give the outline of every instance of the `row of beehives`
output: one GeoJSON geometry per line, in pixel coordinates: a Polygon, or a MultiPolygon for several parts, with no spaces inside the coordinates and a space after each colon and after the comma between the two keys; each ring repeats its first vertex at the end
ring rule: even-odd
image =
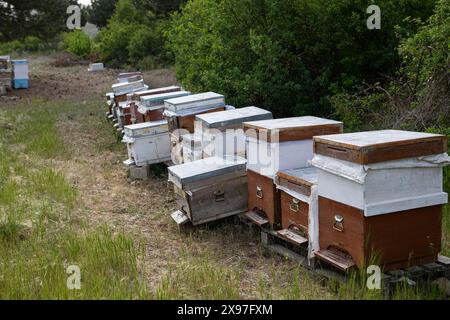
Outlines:
{"type": "Polygon", "coordinates": [[[443,204],[447,203],[447,194],[443,192],[442,167],[449,163],[446,137],[441,135],[391,130],[342,134],[343,126],[341,122],[313,117],[274,119],[269,111],[254,107],[236,109],[226,106],[223,96],[213,93],[194,95],[176,87],[147,90],[140,77],[139,82],[124,83],[113,86],[111,117],[117,117],[119,130],[124,126],[124,141],[128,146],[129,159],[126,165],[143,165],[159,162],[172,161],[176,165],[169,167],[169,179],[173,184],[180,210],[171,215],[178,224],[190,223],[198,225],[233,215],[241,215],[259,226],[275,230],[279,237],[292,244],[308,247],[309,257],[323,260],[342,270],[362,266],[373,260],[388,270],[437,261],[441,246],[443,204]],[[128,99],[125,92],[116,89],[128,88],[128,99]]]}
{"type": "Polygon", "coordinates": [[[0,56],[0,85],[2,92],[6,92],[6,89],[10,89],[14,88],[16,89],[27,88],[29,87],[28,60],[10,60],[10,56],[0,56]]]}

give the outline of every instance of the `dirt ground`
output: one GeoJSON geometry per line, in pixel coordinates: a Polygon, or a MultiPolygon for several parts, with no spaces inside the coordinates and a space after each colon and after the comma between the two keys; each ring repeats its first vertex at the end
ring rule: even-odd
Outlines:
{"type": "MultiPolygon", "coordinates": [[[[126,170],[122,164],[126,157],[125,146],[118,142],[109,123],[104,118],[107,104],[103,104],[104,96],[114,82],[120,70],[107,70],[100,72],[88,73],[86,65],[76,65],[69,67],[59,68],[52,66],[52,57],[29,57],[30,63],[31,89],[11,92],[6,98],[0,98],[0,107],[12,108],[17,103],[39,98],[44,101],[57,100],[65,100],[78,103],[81,109],[93,100],[98,101],[98,109],[76,117],[64,116],[58,126],[65,143],[72,150],[70,159],[52,161],[53,166],[65,174],[66,178],[79,189],[81,194],[80,209],[89,215],[89,220],[93,226],[106,223],[112,228],[124,231],[143,245],[143,273],[150,289],[154,290],[159,286],[170,270],[174,270],[188,259],[207,256],[213,266],[225,270],[232,270],[239,273],[239,297],[244,298],[283,298],[290,297],[287,293],[293,285],[294,276],[300,273],[299,282],[300,290],[293,298],[309,299],[334,298],[329,290],[310,278],[306,271],[299,271],[296,264],[276,256],[267,256],[260,247],[257,235],[241,229],[230,220],[198,228],[190,233],[180,232],[171,220],[170,215],[176,208],[174,196],[164,176],[159,178],[155,177],[147,182],[132,182],[128,180],[126,170]]],[[[152,87],[157,87],[175,84],[176,80],[173,70],[162,69],[144,73],[145,82],[152,87]]]]}

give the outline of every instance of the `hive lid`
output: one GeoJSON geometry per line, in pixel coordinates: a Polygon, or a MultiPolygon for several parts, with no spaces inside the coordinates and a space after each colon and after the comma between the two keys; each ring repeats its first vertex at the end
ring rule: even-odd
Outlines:
{"type": "Polygon", "coordinates": [[[167,120],[162,120],[158,121],[146,122],[137,124],[129,125],[124,127],[125,132],[125,136],[126,135],[130,137],[135,137],[147,135],[152,135],[169,132],[168,131],[168,125],[167,120]]]}
{"type": "Polygon", "coordinates": [[[151,105],[158,104],[163,104],[165,100],[191,95],[191,92],[185,91],[174,91],[176,92],[163,93],[141,96],[140,99],[141,103],[142,103],[149,106],[151,105]]]}
{"type": "Polygon", "coordinates": [[[15,65],[16,64],[28,64],[28,61],[24,59],[21,59],[17,60],[11,60],[11,63],[15,65]]]}
{"type": "Polygon", "coordinates": [[[285,179],[293,183],[298,185],[302,185],[310,187],[318,183],[318,175],[316,167],[308,167],[306,168],[284,170],[277,173],[277,177],[285,179]]]}
{"type": "Polygon", "coordinates": [[[196,119],[201,121],[206,127],[211,128],[218,128],[242,124],[244,122],[262,120],[272,119],[273,117],[271,112],[254,106],[249,107],[241,108],[200,115],[196,116],[196,119]]]}
{"type": "Polygon", "coordinates": [[[306,116],[302,117],[286,118],[249,122],[244,123],[244,128],[247,136],[256,138],[255,133],[258,139],[273,142],[293,141],[300,140],[308,140],[317,135],[332,134],[341,133],[343,130],[343,123],[337,121],[310,116],[306,116]]]}
{"type": "Polygon", "coordinates": [[[173,112],[177,112],[195,108],[200,108],[216,106],[216,107],[225,106],[225,100],[224,96],[213,92],[207,92],[205,93],[195,94],[193,95],[177,98],[166,100],[165,103],[166,109],[173,112]]]}
{"type": "Polygon", "coordinates": [[[394,130],[382,130],[375,131],[319,136],[314,137],[315,145],[315,153],[327,156],[360,164],[367,164],[430,155],[443,153],[447,152],[447,137],[443,135],[417,132],[394,130]]]}
{"type": "Polygon", "coordinates": [[[168,86],[170,87],[165,87],[147,90],[139,91],[132,93],[128,94],[128,98],[132,100],[138,100],[143,96],[148,96],[166,93],[181,91],[181,87],[177,86],[168,86]]]}
{"type": "Polygon", "coordinates": [[[127,83],[120,83],[112,85],[112,89],[115,95],[121,95],[131,93],[148,89],[148,88],[149,87],[144,84],[143,80],[127,83]]]}
{"type": "Polygon", "coordinates": [[[218,176],[233,172],[241,171],[245,174],[246,166],[246,159],[239,157],[229,157],[225,158],[215,157],[208,158],[168,168],[169,174],[169,180],[182,188],[188,184],[193,182],[218,176]]]}

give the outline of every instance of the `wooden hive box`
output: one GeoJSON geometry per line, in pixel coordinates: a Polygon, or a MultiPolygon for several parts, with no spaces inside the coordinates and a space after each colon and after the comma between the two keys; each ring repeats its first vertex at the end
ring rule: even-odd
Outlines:
{"type": "Polygon", "coordinates": [[[176,113],[180,113],[187,112],[200,109],[210,109],[220,107],[225,107],[225,96],[212,92],[207,92],[178,98],[171,99],[165,100],[165,108],[169,111],[176,113]]]}
{"type": "Polygon", "coordinates": [[[246,217],[258,224],[269,224],[276,229],[281,228],[280,195],[273,181],[277,172],[289,169],[308,167],[310,161],[313,157],[313,136],[323,134],[341,133],[343,129],[343,124],[336,121],[309,116],[301,117],[267,120],[244,123],[244,131],[247,138],[246,144],[249,194],[249,212],[246,217]]]}
{"type": "Polygon", "coordinates": [[[165,162],[171,159],[170,139],[168,129],[167,122],[164,120],[159,121],[136,124],[124,127],[124,135],[123,142],[127,144],[127,147],[129,159],[123,163],[128,166],[132,165],[141,166],[165,162]]]}
{"type": "Polygon", "coordinates": [[[252,106],[248,107],[228,110],[220,112],[198,115],[196,118],[196,126],[195,131],[198,136],[202,137],[202,147],[203,151],[206,156],[216,156],[237,155],[245,157],[245,137],[243,127],[243,122],[272,119],[273,117],[272,112],[252,106]]]}
{"type": "Polygon", "coordinates": [[[226,158],[212,157],[177,166],[169,167],[169,180],[173,183],[177,199],[180,206],[180,211],[173,214],[172,217],[180,224],[189,221],[194,225],[198,225],[224,218],[230,216],[240,214],[247,210],[247,180],[245,170],[245,159],[239,157],[231,158],[226,158]],[[185,219],[180,219],[180,213],[185,216],[185,219]]]}
{"type": "Polygon", "coordinates": [[[138,105],[138,112],[144,117],[144,121],[155,121],[165,119],[163,114],[164,110],[164,100],[191,95],[191,92],[185,91],[173,91],[175,92],[164,93],[142,96],[140,97],[140,101],[138,105]]]}
{"type": "Polygon", "coordinates": [[[194,133],[196,115],[207,113],[217,112],[225,110],[225,100],[224,96],[213,92],[205,92],[207,93],[196,94],[188,96],[166,100],[165,101],[165,115],[169,124],[169,131],[173,133],[178,130],[184,131],[177,135],[180,136],[189,133],[194,133]]]}
{"type": "Polygon", "coordinates": [[[168,122],[169,126],[169,131],[174,134],[176,134],[180,139],[182,135],[190,133],[195,133],[195,120],[197,115],[208,113],[212,113],[226,110],[225,109],[225,106],[220,106],[222,107],[202,108],[193,110],[189,110],[189,112],[184,112],[178,113],[172,112],[166,109],[164,115],[168,122]],[[177,131],[183,131],[178,133],[177,131]]]}
{"type": "Polygon", "coordinates": [[[249,122],[244,123],[244,129],[247,139],[248,169],[261,174],[269,176],[275,176],[278,171],[309,166],[308,163],[313,157],[313,142],[312,138],[317,135],[325,135],[329,134],[342,133],[343,129],[342,122],[309,116],[304,117],[298,117],[249,122]]]}
{"type": "Polygon", "coordinates": [[[132,122],[137,123],[156,121],[164,119],[163,110],[156,110],[152,111],[147,114],[143,114],[138,112],[139,104],[141,97],[148,96],[156,95],[175,92],[181,91],[181,87],[177,86],[169,86],[167,87],[163,87],[149,90],[145,90],[127,94],[127,100],[129,104],[131,112],[132,118],[132,122]]]}
{"type": "Polygon", "coordinates": [[[318,170],[320,250],[318,257],[344,270],[350,268],[354,264],[360,268],[375,261],[386,270],[402,268],[436,261],[441,245],[442,205],[447,203],[448,197],[443,191],[442,176],[442,167],[450,162],[447,155],[447,141],[446,136],[423,133],[392,130],[377,131],[315,137],[315,156],[312,163],[318,170]]]}
{"type": "Polygon", "coordinates": [[[317,197],[314,193],[313,187],[317,188],[317,169],[313,167],[306,167],[308,168],[292,169],[278,172],[275,181],[277,188],[280,192],[281,206],[280,204],[281,216],[281,222],[282,230],[278,231],[278,235],[287,241],[297,245],[301,245],[309,242],[310,235],[315,238],[317,234],[316,224],[314,223],[317,218],[317,197]]]}

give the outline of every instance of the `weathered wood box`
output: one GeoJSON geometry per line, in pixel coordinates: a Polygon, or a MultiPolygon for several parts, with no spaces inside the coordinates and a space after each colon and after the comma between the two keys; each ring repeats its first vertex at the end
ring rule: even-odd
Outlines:
{"type": "Polygon", "coordinates": [[[182,131],[177,134],[180,137],[185,134],[190,133],[195,133],[195,119],[197,115],[208,113],[212,113],[221,111],[225,110],[225,107],[219,107],[211,109],[203,109],[203,108],[185,113],[176,113],[166,110],[164,111],[164,115],[169,125],[169,130],[171,133],[175,133],[178,131],[182,131]]]}
{"type": "Polygon", "coordinates": [[[263,175],[270,176],[275,176],[278,171],[309,166],[308,163],[313,157],[313,142],[312,138],[317,135],[322,135],[340,133],[344,130],[342,122],[309,116],[305,117],[301,117],[277,119],[244,123],[244,129],[247,139],[248,169],[263,175]]]}
{"type": "Polygon", "coordinates": [[[320,249],[316,256],[343,270],[350,268],[354,265],[360,268],[368,264],[378,264],[386,270],[397,269],[436,261],[441,248],[442,207],[448,200],[447,194],[443,192],[442,171],[443,166],[449,163],[446,137],[440,135],[392,130],[377,131],[315,137],[315,156],[312,163],[318,170],[319,218],[319,227],[320,249]]]}
{"type": "Polygon", "coordinates": [[[178,224],[183,224],[190,221],[194,226],[221,219],[226,217],[243,213],[247,210],[247,179],[245,169],[245,159],[239,157],[227,158],[212,157],[177,166],[169,167],[169,180],[173,183],[177,199],[180,206],[180,210],[171,215],[178,224]]]}
{"type": "Polygon", "coordinates": [[[293,169],[278,172],[275,180],[276,186],[281,194],[280,197],[281,222],[282,230],[277,232],[279,236],[287,241],[297,245],[302,245],[310,242],[310,252],[313,253],[314,248],[318,248],[318,225],[318,209],[317,186],[317,169],[313,167],[305,167],[307,168],[293,169]]]}
{"type": "Polygon", "coordinates": [[[123,163],[128,166],[132,165],[142,166],[169,161],[171,160],[171,155],[170,140],[167,123],[164,119],[160,121],[141,123],[128,126],[125,126],[124,130],[125,132],[123,140],[127,145],[129,159],[123,163]]]}
{"type": "Polygon", "coordinates": [[[228,110],[219,112],[204,114],[196,116],[196,121],[195,134],[201,137],[203,153],[206,157],[215,156],[222,157],[228,155],[237,155],[245,157],[245,137],[243,129],[243,122],[273,119],[272,112],[252,106],[248,107],[228,110]]]}

